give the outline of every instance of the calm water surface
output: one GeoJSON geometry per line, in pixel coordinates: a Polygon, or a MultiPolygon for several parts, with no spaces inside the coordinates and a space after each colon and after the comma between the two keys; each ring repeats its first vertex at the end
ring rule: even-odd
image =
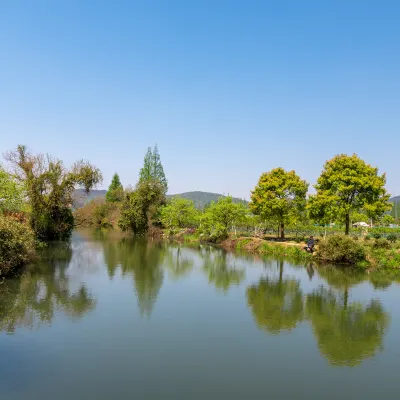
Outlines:
{"type": "Polygon", "coordinates": [[[0,287],[0,400],[83,399],[248,399],[253,398],[296,399],[398,399],[400,390],[400,288],[395,280],[385,275],[367,275],[330,268],[318,268],[282,261],[235,255],[205,246],[189,247],[140,240],[100,237],[84,231],[74,234],[71,244],[49,248],[47,261],[31,268],[20,278],[3,282],[0,287]]]}

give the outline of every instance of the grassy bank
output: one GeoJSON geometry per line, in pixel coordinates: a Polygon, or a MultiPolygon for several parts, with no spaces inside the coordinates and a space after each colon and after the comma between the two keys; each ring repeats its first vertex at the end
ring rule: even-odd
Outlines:
{"type": "MultiPolygon", "coordinates": [[[[271,238],[239,237],[231,236],[215,244],[227,250],[242,251],[262,255],[266,255],[278,257],[286,257],[298,260],[307,261],[313,261],[321,263],[348,265],[370,270],[385,269],[400,269],[400,245],[398,242],[392,243],[384,238],[376,239],[359,240],[354,238],[337,235],[328,237],[326,240],[320,239],[320,245],[316,247],[316,251],[313,255],[304,251],[305,242],[300,242],[292,240],[280,241],[271,240],[271,238]]],[[[192,231],[184,230],[172,236],[165,233],[164,236],[183,243],[198,243],[202,241],[200,236],[192,231]]]]}

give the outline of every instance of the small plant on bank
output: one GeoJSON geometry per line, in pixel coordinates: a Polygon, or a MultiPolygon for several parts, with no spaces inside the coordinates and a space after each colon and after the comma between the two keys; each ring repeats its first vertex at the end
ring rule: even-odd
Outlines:
{"type": "Polygon", "coordinates": [[[323,240],[320,241],[317,253],[317,257],[322,261],[344,264],[356,264],[365,260],[366,258],[366,253],[363,246],[348,236],[340,235],[332,235],[323,240]]]}
{"type": "Polygon", "coordinates": [[[377,239],[378,239],[382,238],[382,234],[378,232],[375,232],[371,234],[372,238],[377,239]]]}

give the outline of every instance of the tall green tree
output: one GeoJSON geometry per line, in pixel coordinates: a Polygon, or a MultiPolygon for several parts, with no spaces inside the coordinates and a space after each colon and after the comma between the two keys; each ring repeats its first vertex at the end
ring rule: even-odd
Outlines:
{"type": "Polygon", "coordinates": [[[120,180],[119,176],[116,172],[113,176],[112,181],[110,185],[106,194],[106,201],[108,202],[115,203],[120,202],[123,200],[124,194],[124,190],[120,180]]]}
{"type": "Polygon", "coordinates": [[[126,195],[121,210],[121,216],[119,222],[120,228],[124,231],[131,231],[135,234],[145,234],[155,221],[155,217],[158,210],[161,205],[165,204],[165,195],[164,188],[159,181],[146,181],[138,183],[134,191],[126,193],[126,195]]]}
{"type": "Polygon", "coordinates": [[[306,196],[309,184],[300,178],[293,170],[288,172],[281,168],[276,168],[268,172],[262,174],[257,185],[251,195],[250,209],[255,215],[259,215],[266,220],[271,219],[275,221],[279,224],[279,237],[284,238],[285,224],[294,222],[305,208],[306,202],[306,196]]]}
{"type": "Polygon", "coordinates": [[[164,190],[164,193],[166,193],[168,189],[168,184],[161,161],[157,145],[155,145],[153,150],[149,147],[145,156],[144,161],[144,165],[140,171],[139,178],[140,183],[151,181],[158,181],[162,186],[164,190]]]}
{"type": "Polygon", "coordinates": [[[38,238],[44,240],[55,240],[64,239],[70,236],[74,225],[74,221],[72,213],[73,193],[77,187],[83,188],[87,193],[95,186],[102,181],[101,171],[88,162],[78,161],[68,170],[61,161],[41,154],[35,155],[31,154],[25,146],[18,146],[17,150],[7,154],[6,158],[14,170],[14,176],[25,189],[31,213],[30,223],[38,238]]]}
{"type": "Polygon", "coordinates": [[[377,169],[366,163],[355,154],[351,156],[340,154],[325,163],[323,170],[315,187],[317,192],[316,195],[310,196],[309,207],[311,217],[317,220],[324,221],[335,216],[345,222],[345,233],[349,235],[351,213],[363,211],[367,214],[369,218],[376,218],[382,215],[392,207],[388,202],[390,196],[385,189],[386,179],[385,174],[379,175],[377,169]]]}

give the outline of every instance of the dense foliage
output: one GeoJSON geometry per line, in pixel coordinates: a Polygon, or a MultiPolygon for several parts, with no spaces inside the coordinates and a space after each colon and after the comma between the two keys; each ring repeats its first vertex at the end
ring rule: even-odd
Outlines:
{"type": "Polygon", "coordinates": [[[165,195],[168,189],[168,184],[161,161],[157,145],[153,149],[153,150],[149,147],[145,156],[144,160],[144,164],[141,170],[140,169],[139,182],[142,183],[156,181],[160,183],[163,189],[165,195]]]}
{"type": "Polygon", "coordinates": [[[332,235],[334,236],[329,236],[323,240],[318,244],[317,258],[323,261],[342,264],[356,264],[366,259],[366,251],[363,245],[347,236],[341,235],[332,235]]]}
{"type": "Polygon", "coordinates": [[[106,194],[106,201],[112,203],[117,203],[123,201],[124,195],[124,190],[122,185],[120,181],[119,174],[115,173],[112,179],[112,181],[110,185],[106,194]]]}
{"type": "Polygon", "coordinates": [[[119,223],[119,227],[124,231],[131,231],[135,234],[142,234],[146,233],[156,220],[156,217],[159,207],[165,203],[165,187],[158,181],[144,181],[137,184],[135,189],[131,192],[126,193],[125,199],[122,205],[121,212],[121,217],[119,223]]]}
{"type": "Polygon", "coordinates": [[[276,221],[280,228],[280,237],[284,239],[285,231],[285,224],[292,222],[299,218],[300,214],[304,209],[306,205],[306,196],[308,188],[308,183],[304,181],[293,171],[288,172],[281,168],[277,168],[266,173],[262,174],[257,185],[251,195],[250,209],[254,214],[259,215],[265,220],[270,219],[276,221]]]}
{"type": "Polygon", "coordinates": [[[87,162],[81,161],[75,163],[70,170],[66,169],[61,161],[47,156],[30,154],[25,146],[18,146],[16,151],[8,153],[6,158],[14,169],[15,176],[25,189],[30,209],[30,219],[32,228],[39,239],[44,240],[53,240],[64,239],[70,236],[74,225],[72,211],[73,193],[76,186],[82,187],[87,192],[102,180],[102,176],[99,170],[87,162]]]}
{"type": "Polygon", "coordinates": [[[352,212],[359,212],[363,210],[370,217],[378,217],[382,215],[392,207],[388,204],[389,196],[386,191],[385,187],[386,179],[385,174],[378,176],[378,169],[367,164],[356,155],[349,156],[341,154],[326,162],[316,185],[317,194],[310,197],[309,204],[310,215],[313,219],[326,223],[339,218],[345,223],[345,233],[349,235],[350,227],[350,217],[352,212]]]}
{"type": "Polygon", "coordinates": [[[200,219],[200,233],[204,240],[215,242],[221,241],[227,237],[230,230],[235,229],[236,225],[244,224],[246,219],[247,209],[245,205],[241,203],[235,203],[230,196],[226,197],[220,197],[217,202],[213,202],[210,206],[206,208],[200,219]]]}
{"type": "Polygon", "coordinates": [[[27,205],[25,199],[25,195],[23,186],[9,173],[3,169],[0,164],[0,215],[9,212],[19,212],[23,211],[27,209],[27,205]]]}
{"type": "Polygon", "coordinates": [[[165,228],[169,229],[172,233],[176,230],[180,228],[191,227],[197,225],[199,214],[198,210],[195,207],[193,202],[189,200],[177,197],[173,197],[166,205],[161,208],[160,213],[160,221],[165,228]]]}
{"type": "Polygon", "coordinates": [[[36,246],[35,237],[33,232],[28,225],[21,223],[10,217],[5,217],[0,215],[0,276],[13,272],[14,269],[32,260],[36,254],[36,246]]]}

